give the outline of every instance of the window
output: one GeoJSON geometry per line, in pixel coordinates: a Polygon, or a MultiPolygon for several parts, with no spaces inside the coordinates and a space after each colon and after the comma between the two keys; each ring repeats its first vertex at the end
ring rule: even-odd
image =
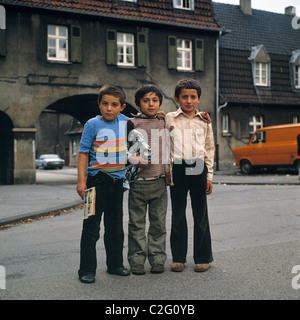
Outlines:
{"type": "Polygon", "coordinates": [[[300,89],[300,50],[296,50],[292,52],[292,55],[290,61],[290,65],[292,84],[292,88],[295,89],[300,89]]]}
{"type": "Polygon", "coordinates": [[[204,41],[201,39],[197,39],[193,40],[176,38],[175,36],[168,36],[168,68],[177,70],[182,71],[193,71],[191,70],[200,71],[204,71],[204,41]]]}
{"type": "Polygon", "coordinates": [[[134,36],[133,34],[125,33],[117,33],[117,65],[122,66],[134,66],[134,36]]]}
{"type": "Polygon", "coordinates": [[[177,40],[177,69],[180,70],[192,70],[192,43],[190,40],[178,39],[177,40]]]}
{"type": "Polygon", "coordinates": [[[48,25],[48,60],[61,61],[68,61],[68,28],[64,26],[62,26],[48,25]]]}
{"type": "Polygon", "coordinates": [[[270,86],[270,77],[271,71],[270,67],[271,63],[271,60],[266,50],[263,45],[259,45],[255,47],[252,47],[251,55],[249,59],[251,61],[252,65],[253,81],[255,86],[263,86],[267,87],[270,86]]]}
{"type": "Polygon", "coordinates": [[[260,63],[255,63],[255,84],[259,86],[268,86],[268,67],[269,67],[267,63],[262,63],[258,62],[260,63]]]}
{"type": "Polygon", "coordinates": [[[174,8],[190,10],[194,10],[194,0],[173,0],[173,4],[174,8]]]}
{"type": "Polygon", "coordinates": [[[253,138],[252,143],[265,143],[266,141],[266,132],[264,131],[259,131],[261,132],[257,132],[253,138]]]}
{"type": "Polygon", "coordinates": [[[4,7],[0,5],[0,56],[5,56],[6,54],[6,12],[4,7]]]}
{"type": "Polygon", "coordinates": [[[125,67],[130,67],[134,66],[141,67],[147,67],[147,39],[146,34],[142,32],[138,32],[137,34],[130,33],[118,32],[115,30],[109,30],[109,28],[106,32],[106,61],[107,65],[115,65],[125,67]]]}
{"type": "Polygon", "coordinates": [[[263,116],[251,116],[249,120],[249,132],[250,136],[258,129],[263,127],[263,116]]]}
{"type": "Polygon", "coordinates": [[[229,116],[230,115],[226,114],[222,116],[222,132],[225,136],[226,135],[229,133],[229,116]]]}
{"type": "Polygon", "coordinates": [[[295,66],[294,68],[295,72],[294,77],[294,82],[295,88],[300,88],[300,66],[295,66]]]}

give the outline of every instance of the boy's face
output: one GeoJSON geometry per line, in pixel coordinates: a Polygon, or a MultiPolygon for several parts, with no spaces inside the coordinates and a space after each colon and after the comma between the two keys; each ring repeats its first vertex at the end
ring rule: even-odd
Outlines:
{"type": "Polygon", "coordinates": [[[102,116],[102,120],[105,121],[114,121],[117,117],[121,111],[123,111],[126,106],[125,104],[121,105],[119,97],[116,97],[112,95],[104,94],[99,104],[99,108],[102,116]]]}
{"type": "Polygon", "coordinates": [[[148,93],[147,93],[141,98],[140,103],[140,111],[145,115],[149,117],[153,117],[156,115],[160,108],[160,101],[158,96],[154,92],[150,92],[148,93]]]}
{"type": "Polygon", "coordinates": [[[195,112],[197,106],[200,102],[201,97],[198,97],[198,93],[196,89],[182,89],[180,93],[178,98],[176,97],[175,96],[175,101],[179,104],[184,113],[189,116],[194,116],[195,112]]]}

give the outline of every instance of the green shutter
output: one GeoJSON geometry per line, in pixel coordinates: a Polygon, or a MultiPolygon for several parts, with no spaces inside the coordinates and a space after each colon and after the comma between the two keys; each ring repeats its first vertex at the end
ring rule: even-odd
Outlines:
{"type": "Polygon", "coordinates": [[[71,61],[81,63],[82,61],[82,52],[81,47],[82,49],[81,40],[81,28],[78,26],[72,26],[71,29],[71,61]]]}
{"type": "Polygon", "coordinates": [[[168,68],[171,69],[177,69],[177,50],[176,37],[172,36],[168,36],[168,68]]]}
{"type": "Polygon", "coordinates": [[[195,52],[195,71],[204,71],[204,41],[201,39],[196,39],[195,52]]]}
{"type": "Polygon", "coordinates": [[[5,56],[6,54],[6,29],[0,29],[0,56],[5,56]]]}
{"type": "Polygon", "coordinates": [[[146,34],[144,33],[138,33],[137,36],[137,41],[138,59],[138,67],[147,67],[147,47],[146,34]]]}
{"type": "Polygon", "coordinates": [[[106,63],[109,65],[116,65],[117,63],[117,50],[116,31],[114,30],[107,30],[106,33],[106,63]]]}

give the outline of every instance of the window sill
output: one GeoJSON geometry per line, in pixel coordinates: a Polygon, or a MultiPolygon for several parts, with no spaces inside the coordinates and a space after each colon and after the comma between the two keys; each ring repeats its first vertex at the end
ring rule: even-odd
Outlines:
{"type": "Polygon", "coordinates": [[[70,65],[73,63],[69,61],[52,60],[47,60],[47,63],[54,64],[70,65]]]}
{"type": "Polygon", "coordinates": [[[135,69],[133,70],[138,69],[136,66],[129,66],[121,65],[117,65],[115,66],[119,69],[135,69]]]}

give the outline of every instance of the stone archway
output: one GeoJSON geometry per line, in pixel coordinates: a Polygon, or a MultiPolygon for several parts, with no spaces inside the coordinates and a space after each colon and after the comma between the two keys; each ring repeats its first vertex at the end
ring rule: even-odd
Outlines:
{"type": "Polygon", "coordinates": [[[13,184],[14,182],[13,175],[14,165],[14,150],[13,145],[14,141],[13,134],[13,123],[9,116],[5,113],[0,111],[0,185],[13,184]]]}
{"type": "MultiPolygon", "coordinates": [[[[54,110],[60,113],[66,113],[74,117],[84,125],[88,119],[92,118],[99,114],[99,109],[97,103],[98,94],[84,94],[82,95],[77,95],[64,98],[57,101],[48,106],[46,110],[54,110]]],[[[131,114],[136,114],[138,110],[128,103],[126,103],[126,107],[122,113],[127,116],[131,118],[131,114]]]]}
{"type": "MultiPolygon", "coordinates": [[[[58,100],[47,107],[41,114],[36,125],[37,130],[36,137],[36,156],[45,153],[56,153],[65,160],[66,165],[73,165],[77,164],[77,153],[79,145],[82,129],[87,120],[100,114],[97,102],[98,94],[84,94],[82,95],[78,95],[66,97],[58,100]],[[71,117],[73,117],[73,121],[70,121],[71,117]],[[73,130],[75,126],[77,130],[73,130]]],[[[127,103],[125,108],[122,113],[129,117],[133,114],[137,114],[137,109],[127,103]]]]}

